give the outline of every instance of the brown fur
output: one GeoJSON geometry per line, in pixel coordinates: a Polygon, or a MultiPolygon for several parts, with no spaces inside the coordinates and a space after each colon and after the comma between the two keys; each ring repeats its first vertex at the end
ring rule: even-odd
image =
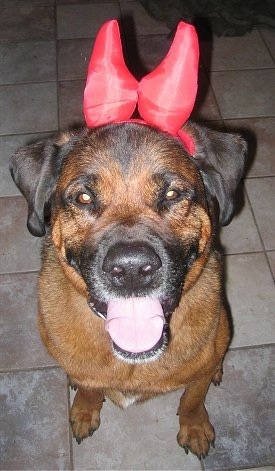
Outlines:
{"type": "Polygon", "coordinates": [[[72,434],[80,441],[90,435],[100,425],[100,412],[104,397],[108,397],[119,406],[124,407],[128,399],[139,402],[178,388],[185,388],[178,410],[180,427],[178,442],[186,451],[190,450],[199,457],[207,455],[210,443],[214,443],[215,435],[204,405],[204,400],[211,381],[218,385],[222,376],[222,362],[230,341],[229,323],[222,299],[222,272],[220,256],[214,247],[216,220],[226,225],[233,215],[233,197],[243,172],[245,144],[239,136],[212,132],[189,123],[186,128],[194,137],[196,144],[196,154],[191,158],[175,139],[141,124],[124,124],[107,126],[97,130],[62,133],[58,138],[19,150],[12,159],[12,171],[15,181],[29,202],[29,229],[35,235],[43,235],[46,227],[42,267],[39,280],[39,325],[42,338],[49,352],[69,375],[71,381],[78,389],[71,411],[72,434]],[[124,229],[117,237],[123,240],[123,231],[128,232],[141,226],[157,234],[160,240],[178,245],[185,250],[196,242],[197,254],[187,271],[181,296],[169,320],[169,340],[167,348],[158,358],[139,363],[128,363],[114,356],[109,335],[104,327],[104,321],[95,315],[88,304],[89,289],[81,273],[68,260],[67,251],[69,247],[80,258],[84,246],[92,253],[118,226],[124,229]],[[175,174],[182,191],[195,192],[196,198],[185,198],[163,210],[156,206],[156,200],[163,183],[152,176],[170,171],[175,174]],[[78,178],[92,173],[98,176],[93,184],[100,204],[89,212],[75,204],[68,205],[65,201],[80,188],[73,182],[78,178]],[[44,223],[45,207],[50,214],[50,223],[44,223]]]}

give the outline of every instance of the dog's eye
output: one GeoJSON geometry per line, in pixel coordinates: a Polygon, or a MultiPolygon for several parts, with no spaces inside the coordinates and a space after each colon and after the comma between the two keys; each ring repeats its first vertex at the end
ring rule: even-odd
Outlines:
{"type": "Polygon", "coordinates": [[[90,204],[92,201],[92,197],[87,193],[80,193],[77,197],[77,202],[81,204],[90,204]]]}
{"type": "Polygon", "coordinates": [[[166,191],[165,197],[166,201],[172,201],[177,199],[181,196],[180,195],[179,191],[175,190],[171,190],[173,189],[166,191]]]}

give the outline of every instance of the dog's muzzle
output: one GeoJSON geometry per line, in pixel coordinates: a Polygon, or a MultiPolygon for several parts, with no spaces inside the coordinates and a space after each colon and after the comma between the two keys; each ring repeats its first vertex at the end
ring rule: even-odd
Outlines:
{"type": "Polygon", "coordinates": [[[169,317],[178,305],[186,272],[196,253],[193,249],[186,251],[177,244],[167,245],[155,234],[147,232],[147,237],[134,237],[126,228],[124,238],[120,234],[110,232],[103,238],[95,251],[91,253],[88,246],[80,255],[78,261],[71,259],[71,265],[75,264],[86,282],[89,293],[89,304],[93,312],[104,319],[106,328],[112,341],[114,354],[125,361],[132,362],[147,361],[151,359],[155,359],[164,351],[169,339],[169,317]]]}
{"type": "MultiPolygon", "coordinates": [[[[161,303],[157,298],[151,296],[152,288],[156,285],[162,266],[161,258],[150,244],[144,242],[130,241],[128,242],[118,242],[110,246],[104,256],[101,269],[107,286],[110,292],[114,291],[117,295],[106,302],[105,327],[113,342],[113,347],[116,355],[128,361],[140,361],[154,357],[163,349],[166,342],[166,321],[161,303]]],[[[96,310],[96,300],[92,306],[96,310]]]]}

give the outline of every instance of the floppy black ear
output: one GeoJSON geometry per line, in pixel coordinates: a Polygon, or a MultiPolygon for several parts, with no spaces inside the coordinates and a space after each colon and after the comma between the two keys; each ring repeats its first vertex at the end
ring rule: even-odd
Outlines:
{"type": "Polygon", "coordinates": [[[56,183],[62,161],[76,143],[76,135],[72,132],[61,133],[54,138],[38,142],[19,149],[13,155],[10,160],[10,172],[15,183],[28,202],[28,217],[27,226],[32,235],[39,237],[44,236],[46,232],[46,224],[47,214],[50,204],[50,199],[56,183]]]}
{"type": "Polygon", "coordinates": [[[190,130],[191,134],[194,136],[196,149],[194,157],[202,176],[209,202],[217,201],[220,209],[219,216],[220,225],[225,225],[229,224],[233,217],[235,204],[235,193],[243,175],[245,166],[247,147],[246,141],[239,134],[226,133],[215,131],[192,123],[190,130]]]}

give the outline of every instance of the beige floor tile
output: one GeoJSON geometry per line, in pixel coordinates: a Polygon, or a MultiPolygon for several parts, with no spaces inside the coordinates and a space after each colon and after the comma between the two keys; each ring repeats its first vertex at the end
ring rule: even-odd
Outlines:
{"type": "MultiPolygon", "coordinates": [[[[56,5],[72,5],[80,3],[88,3],[87,1],[85,2],[82,0],[54,0],[56,1],[56,5]]],[[[119,3],[119,0],[89,0],[89,3],[119,3]]],[[[108,4],[107,7],[108,9],[108,4]]],[[[128,0],[130,1],[132,0],[128,0]]]]}
{"type": "Polygon", "coordinates": [[[83,3],[79,4],[63,5],[57,6],[57,35],[58,39],[86,38],[95,37],[101,25],[107,20],[119,18],[120,14],[118,3],[106,3],[103,8],[101,2],[95,3],[83,3]]]}
{"type": "Polygon", "coordinates": [[[275,68],[273,69],[247,70],[237,71],[211,72],[210,81],[220,109],[223,118],[227,119],[234,118],[242,118],[268,116],[275,116],[275,68]]]}
{"type": "Polygon", "coordinates": [[[6,470],[34,471],[43,470],[61,470],[66,471],[71,469],[70,458],[70,448],[68,428],[67,396],[66,377],[59,369],[53,368],[34,371],[27,371],[0,374],[0,388],[2,395],[2,401],[0,411],[0,431],[1,469],[6,470]]]}
{"type": "Polygon", "coordinates": [[[245,469],[239,470],[235,470],[238,471],[275,471],[275,466],[265,466],[267,467],[253,468],[245,469]]]}
{"type": "MultiPolygon", "coordinates": [[[[24,0],[24,6],[53,6],[55,2],[55,0],[24,0]]],[[[4,8],[11,8],[18,7],[22,6],[22,0],[1,0],[1,7],[4,8]]]]}
{"type": "Polygon", "coordinates": [[[76,39],[58,40],[58,76],[59,80],[75,80],[82,79],[86,80],[88,66],[92,50],[93,49],[94,39],[90,38],[86,39],[76,39]]]}
{"type": "Polygon", "coordinates": [[[265,178],[255,178],[246,180],[245,185],[252,208],[263,240],[264,245],[267,250],[275,250],[275,214],[274,210],[275,206],[275,177],[267,177],[265,178]]]}
{"type": "Polygon", "coordinates": [[[0,273],[10,273],[32,271],[40,269],[40,255],[41,239],[33,236],[29,233],[26,226],[27,220],[27,204],[22,196],[8,198],[0,198],[0,217],[1,221],[0,234],[0,244],[1,248],[0,261],[0,273]]]}
{"type": "Polygon", "coordinates": [[[275,350],[274,346],[232,350],[225,356],[223,381],[219,387],[211,386],[205,402],[216,430],[216,445],[210,456],[204,460],[205,471],[213,471],[231,470],[258,467],[259,465],[266,466],[272,465],[274,461],[275,443],[275,413],[274,372],[275,350]]]}
{"type": "Polygon", "coordinates": [[[1,67],[0,84],[8,84],[30,82],[44,82],[56,80],[56,61],[55,50],[56,46],[54,41],[24,41],[26,42],[0,44],[1,67]]]}
{"type": "Polygon", "coordinates": [[[130,70],[138,80],[157,67],[166,55],[171,44],[171,40],[167,34],[147,36],[140,35],[136,36],[129,35],[124,38],[125,48],[127,52],[128,64],[130,70]]]}
{"type": "Polygon", "coordinates": [[[231,348],[246,346],[266,344],[274,342],[275,332],[275,294],[274,285],[270,271],[264,253],[257,253],[253,254],[230,255],[225,258],[226,278],[226,291],[228,300],[231,310],[234,326],[234,334],[231,348]]]}
{"type": "MultiPolygon", "coordinates": [[[[56,0],[56,5],[73,4],[83,4],[84,2],[85,1],[81,0],[56,0]]],[[[89,2],[89,3],[93,4],[106,3],[119,3],[119,0],[89,0],[89,2]]],[[[88,2],[86,2],[84,3],[88,3],[88,2]]],[[[107,7],[108,9],[108,4],[107,7]]],[[[128,0],[130,1],[132,0],[128,0]]]]}
{"type": "Polygon", "coordinates": [[[200,69],[198,79],[198,90],[195,105],[190,117],[193,121],[204,121],[219,120],[221,119],[221,115],[218,108],[217,102],[208,78],[203,69],[200,69]]]}
{"type": "Polygon", "coordinates": [[[192,455],[187,456],[177,443],[176,437],[178,432],[178,419],[176,413],[182,392],[178,391],[157,398],[141,405],[132,406],[123,411],[107,400],[104,404],[101,415],[101,425],[94,435],[78,445],[73,440],[74,470],[166,470],[201,471],[200,463],[196,457],[192,455]]]}
{"type": "Polygon", "coordinates": [[[246,198],[245,204],[241,211],[235,216],[229,225],[222,228],[220,240],[224,251],[227,254],[233,254],[251,252],[261,251],[263,248],[249,203],[246,198]]]}
{"type": "Polygon", "coordinates": [[[55,17],[54,8],[46,6],[40,6],[30,5],[30,2],[16,2],[12,0],[10,3],[5,5],[12,8],[4,8],[1,1],[0,32],[0,42],[34,40],[49,40],[54,39],[55,31],[55,17]]]}
{"type": "Polygon", "coordinates": [[[18,189],[12,180],[9,169],[9,162],[10,158],[15,151],[15,150],[24,145],[29,144],[40,139],[44,139],[50,135],[47,133],[40,133],[36,134],[29,134],[5,136],[0,137],[0,196],[15,196],[20,194],[18,189]]]}
{"type": "Polygon", "coordinates": [[[50,82],[48,83],[35,83],[27,84],[5,85],[0,87],[0,134],[4,135],[52,131],[57,130],[57,96],[56,83],[50,82]]]}
{"type": "Polygon", "coordinates": [[[265,176],[270,176],[275,175],[275,135],[274,131],[275,127],[275,117],[263,117],[261,118],[255,118],[235,120],[226,120],[225,124],[228,130],[234,129],[234,131],[238,131],[244,135],[248,143],[248,163],[246,176],[250,177],[265,176]]]}
{"type": "Polygon", "coordinates": [[[275,278],[275,251],[270,251],[272,252],[267,252],[267,255],[270,265],[274,278],[275,278]]]}
{"type": "Polygon", "coordinates": [[[168,34],[170,31],[168,27],[162,22],[156,20],[152,17],[147,14],[145,10],[139,2],[135,1],[130,2],[128,1],[120,1],[120,6],[121,10],[122,18],[123,29],[126,34],[135,34],[139,35],[148,34],[168,34]]]}
{"type": "Polygon", "coordinates": [[[261,32],[262,37],[263,37],[266,44],[274,60],[274,64],[275,62],[275,31],[266,29],[262,29],[261,32]]]}
{"type": "Polygon", "coordinates": [[[83,95],[86,81],[82,80],[76,80],[74,81],[68,81],[60,82],[59,87],[59,118],[60,128],[64,129],[76,126],[84,125],[83,102],[83,95]]]}
{"type": "Polygon", "coordinates": [[[203,41],[200,46],[200,49],[203,62],[207,70],[217,71],[251,69],[260,69],[274,67],[273,61],[260,34],[257,30],[252,31],[252,32],[240,37],[221,37],[213,36],[212,40],[207,42],[203,41]]]}
{"type": "Polygon", "coordinates": [[[1,361],[0,368],[6,371],[8,370],[37,368],[56,365],[55,361],[47,354],[46,349],[42,343],[38,330],[37,319],[38,304],[37,293],[37,283],[38,273],[20,273],[22,274],[0,275],[0,286],[1,308],[0,324],[1,340],[1,361]]]}

